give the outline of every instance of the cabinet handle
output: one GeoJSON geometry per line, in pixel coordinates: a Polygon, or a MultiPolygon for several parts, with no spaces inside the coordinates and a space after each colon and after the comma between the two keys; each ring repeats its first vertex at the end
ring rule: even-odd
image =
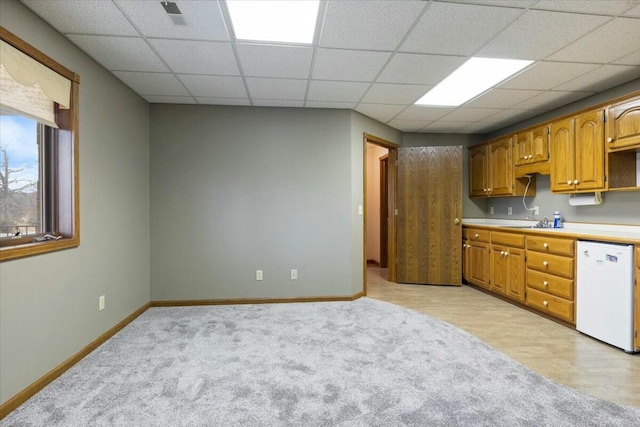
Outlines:
{"type": "Polygon", "coordinates": [[[548,302],[546,301],[547,300],[543,301],[543,305],[545,306],[548,306],[548,302]]]}
{"type": "Polygon", "coordinates": [[[528,159],[532,159],[533,157],[533,155],[528,155],[528,159]]]}
{"type": "Polygon", "coordinates": [[[509,255],[509,252],[507,251],[505,251],[504,255],[507,256],[509,255]]]}
{"type": "Polygon", "coordinates": [[[548,287],[548,281],[544,280],[546,281],[543,281],[543,286],[548,287]]]}
{"type": "Polygon", "coordinates": [[[571,185],[572,183],[572,181],[571,180],[567,180],[567,185],[571,185]]]}
{"type": "Polygon", "coordinates": [[[607,142],[611,143],[614,142],[614,138],[610,137],[607,139],[607,142]]]}
{"type": "Polygon", "coordinates": [[[543,261],[543,264],[545,267],[548,266],[549,263],[547,261],[543,261]]]}
{"type": "Polygon", "coordinates": [[[577,185],[579,182],[576,178],[573,182],[573,184],[577,185]]]}
{"type": "Polygon", "coordinates": [[[544,248],[548,248],[549,246],[549,244],[545,242],[543,245],[544,248]]]}
{"type": "Polygon", "coordinates": [[[477,239],[479,236],[479,234],[477,233],[473,236],[477,239]]]}

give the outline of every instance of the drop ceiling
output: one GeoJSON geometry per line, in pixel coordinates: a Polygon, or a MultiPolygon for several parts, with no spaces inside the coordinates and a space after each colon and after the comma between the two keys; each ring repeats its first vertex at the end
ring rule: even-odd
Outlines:
{"type": "Polygon", "coordinates": [[[21,0],[28,7],[150,103],[200,104],[352,109],[404,132],[455,133],[487,133],[640,77],[640,0],[534,0],[322,1],[313,45],[260,44],[235,40],[224,0],[177,0],[185,25],[176,25],[157,0],[21,0]],[[413,106],[414,102],[472,56],[535,60],[531,67],[457,108],[413,106]]]}

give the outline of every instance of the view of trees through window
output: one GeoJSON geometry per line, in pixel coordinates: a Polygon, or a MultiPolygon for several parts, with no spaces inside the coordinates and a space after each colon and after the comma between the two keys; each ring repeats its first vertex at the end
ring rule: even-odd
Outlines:
{"type": "Polygon", "coordinates": [[[20,116],[1,114],[0,119],[0,237],[40,233],[42,222],[39,179],[40,173],[38,127],[37,121],[20,116]]]}

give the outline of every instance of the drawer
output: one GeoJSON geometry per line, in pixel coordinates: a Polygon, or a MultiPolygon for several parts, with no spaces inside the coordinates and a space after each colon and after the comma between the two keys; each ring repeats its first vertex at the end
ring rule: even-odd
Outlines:
{"type": "Polygon", "coordinates": [[[566,299],[570,301],[574,301],[574,280],[565,279],[549,274],[544,273],[533,270],[527,270],[527,280],[526,278],[527,287],[536,289],[566,299]]]}
{"type": "Polygon", "coordinates": [[[526,242],[528,250],[532,250],[542,252],[561,255],[574,256],[575,243],[575,239],[558,238],[539,236],[527,236],[526,242]]]}
{"type": "Polygon", "coordinates": [[[570,279],[574,279],[574,259],[572,258],[531,251],[527,250],[527,259],[526,264],[528,269],[532,269],[546,273],[558,275],[570,279]]]}
{"type": "Polygon", "coordinates": [[[525,234],[512,233],[496,232],[491,232],[491,243],[500,244],[509,246],[513,247],[524,248],[525,240],[525,234]]]}
{"type": "Polygon", "coordinates": [[[490,230],[470,229],[468,231],[468,237],[470,241],[477,241],[484,242],[488,243],[490,240],[490,230]]]}
{"type": "Polygon", "coordinates": [[[553,316],[571,323],[575,325],[574,316],[574,302],[569,301],[552,295],[547,293],[538,291],[533,289],[527,289],[526,305],[553,316]]]}

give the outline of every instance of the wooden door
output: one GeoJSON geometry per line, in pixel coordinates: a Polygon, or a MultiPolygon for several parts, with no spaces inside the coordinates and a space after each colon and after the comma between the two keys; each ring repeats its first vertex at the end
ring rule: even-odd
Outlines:
{"type": "Polygon", "coordinates": [[[491,281],[490,290],[497,293],[505,294],[508,286],[509,274],[509,267],[507,253],[508,255],[507,248],[497,245],[491,245],[490,257],[491,261],[491,281]]]}
{"type": "Polygon", "coordinates": [[[604,110],[593,110],[579,115],[575,117],[576,173],[574,182],[577,190],[591,190],[604,189],[604,110]]]}
{"type": "Polygon", "coordinates": [[[531,132],[531,149],[529,155],[531,156],[530,161],[532,163],[541,162],[546,162],[549,158],[549,145],[548,141],[549,133],[549,129],[547,126],[543,126],[533,129],[531,132]]]}
{"type": "Polygon", "coordinates": [[[469,264],[468,275],[469,276],[467,280],[471,283],[489,290],[490,282],[490,271],[489,248],[489,243],[470,241],[467,249],[468,253],[468,260],[469,264]]]}
{"type": "Polygon", "coordinates": [[[470,148],[468,153],[469,183],[469,196],[487,196],[488,178],[488,153],[486,145],[470,148]]]}
{"type": "Polygon", "coordinates": [[[640,146],[640,96],[638,98],[615,105],[609,108],[608,115],[609,124],[607,130],[607,145],[610,150],[640,146]]]}
{"type": "Polygon", "coordinates": [[[551,123],[550,144],[550,155],[551,159],[550,172],[550,186],[552,191],[571,191],[575,188],[573,182],[575,178],[575,153],[574,130],[574,118],[568,118],[551,123]]]}
{"type": "Polygon", "coordinates": [[[397,185],[397,207],[398,211],[396,232],[397,244],[397,282],[442,285],[461,285],[462,263],[461,247],[462,189],[462,146],[457,146],[437,147],[398,148],[397,185]]]}
{"type": "Polygon", "coordinates": [[[526,283],[525,274],[526,269],[525,264],[525,253],[523,249],[512,248],[508,248],[506,257],[508,266],[508,278],[506,292],[507,296],[523,303],[525,302],[525,287],[526,283]]]}
{"type": "Polygon", "coordinates": [[[490,176],[489,183],[489,195],[508,195],[513,193],[513,182],[514,176],[513,167],[512,138],[504,138],[490,144],[489,167],[490,176]]]}

